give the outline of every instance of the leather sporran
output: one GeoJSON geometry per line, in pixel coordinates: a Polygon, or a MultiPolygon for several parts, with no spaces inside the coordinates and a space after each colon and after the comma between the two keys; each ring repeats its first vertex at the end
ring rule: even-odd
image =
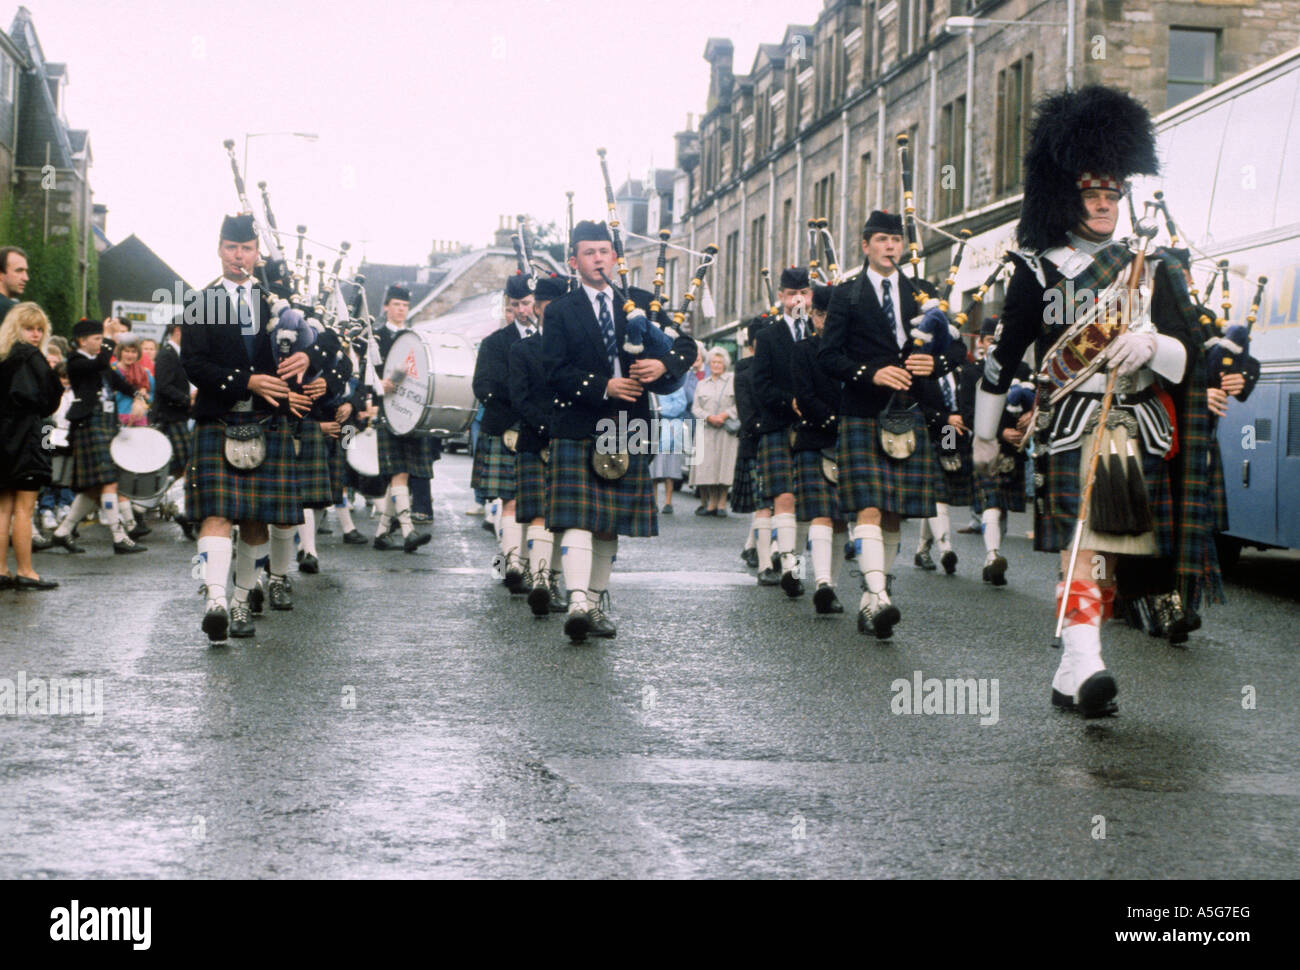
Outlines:
{"type": "Polygon", "coordinates": [[[893,409],[894,398],[892,394],[885,409],[877,418],[882,449],[888,457],[897,460],[904,460],[913,454],[917,446],[917,442],[913,412],[909,409],[893,409]]]}
{"type": "Polygon", "coordinates": [[[939,457],[939,463],[943,471],[947,473],[957,473],[961,468],[961,457],[956,454],[948,452],[940,452],[939,457]]]}
{"type": "Polygon", "coordinates": [[[837,457],[833,451],[823,449],[820,453],[820,463],[823,476],[829,484],[834,485],[838,484],[838,477],[839,469],[837,457]]]}
{"type": "Polygon", "coordinates": [[[226,424],[224,428],[225,436],[223,452],[226,461],[233,468],[240,471],[251,471],[261,466],[267,456],[267,448],[265,432],[261,424],[256,422],[240,424],[226,424]]]}
{"type": "Polygon", "coordinates": [[[503,432],[502,437],[502,443],[507,450],[512,453],[516,452],[519,434],[518,430],[514,428],[510,428],[503,432]]]}
{"type": "Polygon", "coordinates": [[[593,447],[591,455],[591,466],[596,475],[608,481],[615,481],[622,478],[627,472],[630,466],[630,454],[626,452],[603,452],[598,448],[593,447]]]}

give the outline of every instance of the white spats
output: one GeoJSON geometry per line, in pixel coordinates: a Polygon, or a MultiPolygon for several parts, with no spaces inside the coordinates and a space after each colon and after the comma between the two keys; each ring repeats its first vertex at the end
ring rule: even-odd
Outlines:
{"type": "Polygon", "coordinates": [[[274,576],[283,577],[287,574],[294,559],[294,541],[296,533],[296,527],[283,527],[271,525],[269,529],[270,535],[270,573],[274,576]]]}
{"type": "Polygon", "coordinates": [[[617,551],[617,538],[611,540],[599,539],[594,539],[592,543],[592,564],[588,590],[596,590],[603,591],[608,589],[610,576],[617,551]]]}
{"type": "Polygon", "coordinates": [[[751,521],[746,542],[743,548],[747,551],[756,547],[758,530],[758,521],[757,513],[751,514],[751,521]]]}
{"type": "Polygon", "coordinates": [[[225,609],[227,605],[226,586],[232,558],[232,541],[229,537],[205,536],[197,539],[197,548],[203,579],[207,593],[207,606],[219,605],[225,609]]]}
{"type": "Polygon", "coordinates": [[[808,534],[811,547],[811,556],[814,578],[817,584],[827,583],[834,584],[835,576],[833,570],[834,556],[833,551],[834,543],[832,526],[815,524],[809,526],[808,534]]]}
{"type": "Polygon", "coordinates": [[[235,591],[234,598],[238,601],[246,600],[249,592],[257,582],[259,569],[258,560],[268,554],[268,543],[263,543],[255,546],[246,543],[242,536],[235,545],[235,591]]]}
{"type": "Polygon", "coordinates": [[[523,535],[523,529],[517,520],[513,511],[504,511],[501,516],[499,533],[500,537],[500,548],[507,564],[515,564],[520,560],[523,535]]]}
{"type": "Polygon", "coordinates": [[[335,509],[336,517],[340,527],[345,535],[355,531],[355,526],[352,516],[351,511],[345,503],[340,503],[335,509]]]}
{"type": "Polygon", "coordinates": [[[856,556],[867,590],[877,596],[885,596],[886,584],[885,567],[886,553],[882,529],[877,525],[857,525],[854,530],[854,539],[856,547],[856,556]]]}
{"type": "Polygon", "coordinates": [[[1001,522],[1002,516],[999,509],[985,509],[982,514],[983,532],[983,537],[986,550],[990,553],[996,552],[1000,548],[1001,534],[1001,522]]]}
{"type": "Polygon", "coordinates": [[[376,536],[384,536],[391,527],[395,514],[394,504],[392,500],[392,487],[391,484],[376,504],[380,511],[380,515],[377,527],[376,536]]]}
{"type": "Polygon", "coordinates": [[[758,569],[762,571],[770,568],[771,562],[772,540],[771,518],[770,514],[755,518],[755,539],[758,561],[758,569]]]}
{"type": "Polygon", "coordinates": [[[298,535],[301,549],[305,554],[315,556],[317,555],[316,539],[317,527],[314,510],[308,509],[304,511],[304,522],[298,526],[298,535]]]}
{"type": "Polygon", "coordinates": [[[593,541],[591,532],[585,530],[569,529],[564,532],[560,538],[561,566],[566,586],[572,592],[571,611],[577,608],[574,604],[582,602],[581,609],[585,609],[586,598],[584,590],[590,589],[593,558],[593,541]]]}
{"type": "Polygon", "coordinates": [[[952,550],[950,534],[951,529],[949,507],[946,503],[936,503],[936,516],[925,520],[925,524],[933,534],[942,553],[948,552],[952,550]]]}

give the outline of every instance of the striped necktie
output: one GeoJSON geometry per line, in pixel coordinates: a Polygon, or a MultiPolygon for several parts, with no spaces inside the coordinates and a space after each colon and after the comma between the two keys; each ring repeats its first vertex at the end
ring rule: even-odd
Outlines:
{"type": "Polygon", "coordinates": [[[616,333],[613,319],[607,303],[608,295],[602,292],[597,294],[599,305],[598,320],[605,339],[605,348],[612,372],[615,368],[617,357],[616,333]]]}

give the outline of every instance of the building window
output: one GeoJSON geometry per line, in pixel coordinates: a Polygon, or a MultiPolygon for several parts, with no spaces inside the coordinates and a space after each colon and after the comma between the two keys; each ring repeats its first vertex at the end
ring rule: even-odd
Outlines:
{"type": "Polygon", "coordinates": [[[725,251],[725,266],[723,312],[724,319],[731,319],[737,316],[739,262],[738,264],[739,241],[739,231],[734,231],[727,236],[725,251]]]}
{"type": "Polygon", "coordinates": [[[1217,83],[1217,58],[1219,35],[1217,31],[1171,28],[1169,35],[1169,55],[1166,108],[1174,106],[1193,97],[1217,83]]]}
{"type": "Polygon", "coordinates": [[[942,108],[939,122],[938,169],[938,182],[933,188],[932,198],[936,201],[935,211],[941,219],[950,217],[962,211],[964,190],[964,165],[966,110],[965,96],[956,99],[942,108]]]}
{"type": "Polygon", "coordinates": [[[1005,194],[1019,189],[1022,178],[1022,166],[1032,105],[1032,54],[1027,56],[998,73],[997,86],[995,174],[996,193],[1005,194]]]}
{"type": "Polygon", "coordinates": [[[767,266],[767,234],[766,215],[762,215],[751,222],[750,258],[749,277],[751,284],[751,290],[747,298],[748,302],[766,303],[766,295],[760,272],[767,266]]]}

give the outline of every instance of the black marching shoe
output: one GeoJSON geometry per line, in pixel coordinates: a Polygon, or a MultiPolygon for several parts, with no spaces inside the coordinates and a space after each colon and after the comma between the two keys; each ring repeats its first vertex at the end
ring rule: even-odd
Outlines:
{"type": "Polygon", "coordinates": [[[856,544],[851,539],[845,543],[845,556],[846,560],[851,561],[855,559],[856,553],[856,544]]]}
{"type": "Polygon", "coordinates": [[[876,610],[871,613],[870,618],[871,627],[877,639],[885,640],[891,637],[893,627],[901,621],[901,614],[897,607],[891,603],[885,602],[877,606],[876,610]]]}
{"type": "Polygon", "coordinates": [[[915,553],[914,560],[914,565],[918,568],[928,571],[936,571],[937,567],[932,558],[928,549],[915,553]]]}
{"type": "Polygon", "coordinates": [[[983,581],[990,583],[996,587],[1007,585],[1006,575],[1008,564],[1007,560],[998,553],[991,561],[983,567],[983,581]]]}
{"type": "Polygon", "coordinates": [[[278,611],[288,611],[293,609],[292,588],[287,577],[271,576],[269,586],[268,596],[271,608],[278,611]]]}
{"type": "Polygon", "coordinates": [[[567,611],[566,597],[561,592],[560,576],[558,572],[551,572],[549,579],[548,588],[550,597],[549,604],[549,609],[551,613],[563,613],[567,611]]]}
{"type": "Polygon", "coordinates": [[[309,554],[304,554],[299,561],[298,566],[300,572],[310,574],[316,574],[320,572],[319,560],[315,555],[309,554]]]}
{"type": "Polygon", "coordinates": [[[1075,708],[1085,719],[1098,718],[1117,714],[1117,705],[1114,700],[1118,692],[1115,680],[1108,670],[1103,669],[1091,675],[1078,687],[1075,700],[1075,708]]]}
{"type": "Polygon", "coordinates": [[[534,579],[531,588],[528,592],[527,603],[533,615],[540,618],[549,616],[552,611],[552,591],[544,575],[539,573],[534,579]]]}
{"type": "Polygon", "coordinates": [[[837,596],[833,587],[828,584],[818,585],[813,597],[813,601],[816,613],[821,614],[838,614],[844,612],[844,608],[837,596]]]}
{"type": "Polygon", "coordinates": [[[758,564],[758,556],[756,548],[743,549],[740,557],[747,567],[756,569],[758,564]]]}
{"type": "Polygon", "coordinates": [[[796,598],[804,594],[805,590],[802,582],[792,571],[783,573],[780,580],[780,585],[789,598],[796,598]]]}
{"type": "Polygon", "coordinates": [[[265,605],[266,595],[261,575],[250,591],[248,601],[251,612],[254,616],[263,614],[265,605]]]}
{"type": "Polygon", "coordinates": [[[202,628],[211,643],[221,643],[226,641],[229,622],[229,618],[226,608],[217,604],[208,607],[202,622],[202,628]]]}
{"type": "Polygon", "coordinates": [[[72,535],[67,535],[61,536],[56,533],[50,536],[50,547],[58,546],[63,548],[70,554],[86,552],[83,546],[78,545],[72,535]]]}
{"type": "Polygon", "coordinates": [[[431,542],[432,538],[431,533],[414,531],[402,540],[402,548],[405,553],[413,553],[422,546],[431,542]]]}
{"type": "MultiPolygon", "coordinates": [[[[587,611],[575,610],[568,613],[564,626],[564,634],[570,638],[571,642],[577,643],[585,641],[590,628],[590,621],[587,611]]],[[[572,599],[572,592],[569,597],[572,599]]]]}
{"type": "Polygon", "coordinates": [[[5,590],[13,588],[14,584],[14,575],[7,573],[0,574],[0,590],[5,590]]]}
{"type": "Polygon", "coordinates": [[[367,544],[367,540],[356,528],[344,534],[343,541],[345,544],[360,545],[367,544]]]}
{"type": "Polygon", "coordinates": [[[588,610],[589,634],[593,636],[611,638],[616,635],[616,626],[603,611],[610,605],[609,593],[605,591],[599,594],[596,606],[588,610]]]}
{"type": "Polygon", "coordinates": [[[403,548],[403,543],[386,532],[385,534],[377,535],[373,541],[373,547],[378,550],[385,551],[395,551],[403,548]]]}
{"type": "Polygon", "coordinates": [[[136,543],[128,537],[114,542],[114,553],[118,555],[139,553],[147,551],[148,547],[136,543]]]}
{"type": "Polygon", "coordinates": [[[47,536],[38,530],[33,531],[31,546],[34,552],[44,551],[53,547],[55,543],[51,537],[47,536]]]}
{"type": "Polygon", "coordinates": [[[130,539],[135,540],[148,535],[153,531],[141,520],[137,520],[136,524],[129,530],[127,534],[130,539]]]}
{"type": "Polygon", "coordinates": [[[512,555],[507,558],[505,572],[502,582],[507,588],[511,595],[522,595],[530,591],[527,582],[528,576],[517,558],[512,555]]]}
{"type": "Polygon", "coordinates": [[[757,574],[757,581],[759,586],[776,586],[780,584],[782,579],[781,574],[778,569],[769,568],[761,571],[757,574]]]}
{"type": "Polygon", "coordinates": [[[950,550],[942,555],[940,562],[946,574],[951,576],[955,573],[958,561],[958,557],[954,551],[950,550]]]}
{"type": "Polygon", "coordinates": [[[180,514],[173,516],[173,521],[180,527],[186,539],[194,542],[197,538],[197,528],[195,523],[187,517],[180,514]]]}
{"type": "Polygon", "coordinates": [[[250,606],[247,601],[241,602],[237,600],[231,603],[230,614],[230,623],[229,636],[237,638],[246,638],[254,636],[255,630],[250,606]]]}

